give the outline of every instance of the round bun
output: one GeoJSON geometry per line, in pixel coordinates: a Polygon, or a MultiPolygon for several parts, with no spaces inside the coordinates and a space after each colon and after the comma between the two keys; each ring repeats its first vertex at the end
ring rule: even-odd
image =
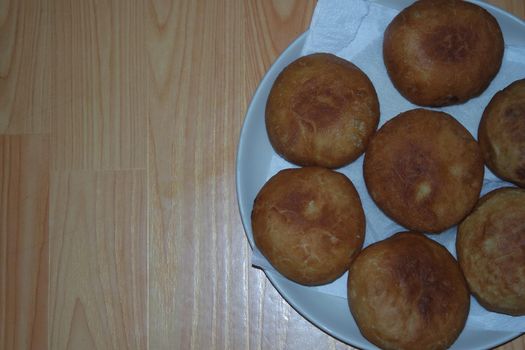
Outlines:
{"type": "Polygon", "coordinates": [[[445,248],[419,233],[407,232],[397,234],[383,241],[370,245],[359,254],[350,268],[348,283],[348,298],[350,309],[363,336],[379,347],[386,349],[446,349],[454,342],[464,327],[469,309],[469,294],[465,280],[457,263],[445,248]]]}
{"type": "Polygon", "coordinates": [[[484,171],[483,159],[477,143],[466,129],[452,117],[445,113],[421,109],[414,109],[400,114],[383,125],[370,142],[364,159],[364,177],[369,193],[378,206],[395,221],[412,230],[426,232],[440,232],[458,223],[469,213],[476,203],[481,189],[484,171]]]}
{"type": "Polygon", "coordinates": [[[514,82],[504,89],[496,93],[484,111],[479,127],[478,134],[478,139],[486,164],[496,175],[521,187],[525,187],[525,78],[514,82]]]}
{"type": "Polygon", "coordinates": [[[424,0],[416,2],[399,13],[388,26],[384,34],[383,49],[384,61],[389,75],[394,85],[405,98],[416,104],[424,106],[444,106],[463,102],[483,92],[497,73],[501,65],[504,48],[503,36],[497,21],[490,13],[475,4],[458,0],[424,0]]]}
{"type": "Polygon", "coordinates": [[[256,245],[262,253],[281,274],[295,282],[307,285],[318,285],[328,283],[338,278],[348,269],[353,258],[362,247],[365,233],[365,218],[360,199],[351,181],[341,174],[328,169],[316,167],[282,170],[267,182],[256,197],[251,217],[254,241],[256,245]]]}
{"type": "Polygon", "coordinates": [[[481,198],[474,211],[459,225],[456,246],[459,262],[471,291],[482,306],[492,311],[518,316],[525,315],[525,190],[517,188],[505,188],[493,191],[481,198]]]}
{"type": "Polygon", "coordinates": [[[347,61],[331,54],[319,53],[299,58],[284,69],[277,78],[270,92],[266,108],[266,126],[270,141],[277,153],[290,162],[304,166],[317,166],[336,168],[350,163],[363,153],[369,139],[376,129],[379,121],[379,103],[374,87],[368,78],[358,67],[347,61]]]}

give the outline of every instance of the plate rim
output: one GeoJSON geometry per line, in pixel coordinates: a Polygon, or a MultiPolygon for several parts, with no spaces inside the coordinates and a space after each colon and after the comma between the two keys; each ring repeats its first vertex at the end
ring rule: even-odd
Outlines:
{"type": "MultiPolygon", "coordinates": [[[[289,52],[298,47],[302,49],[309,31],[309,29],[307,29],[294,39],[277,57],[267,70],[259,82],[250,100],[239,135],[239,139],[236,152],[235,170],[236,192],[236,199],[245,235],[252,251],[254,250],[255,243],[251,234],[251,221],[249,213],[252,210],[247,210],[241,203],[241,199],[244,195],[240,179],[242,178],[239,160],[243,157],[246,147],[242,147],[248,142],[245,138],[248,120],[253,118],[255,106],[254,102],[260,94],[264,86],[268,84],[268,79],[281,63],[287,57],[289,52]]],[[[299,314],[310,323],[327,334],[346,344],[364,349],[373,349],[377,347],[365,339],[366,343],[349,338],[329,328],[314,315],[306,309],[300,306],[295,299],[288,296],[284,282],[292,283],[274,272],[261,269],[272,285],[286,302],[299,314]]],[[[498,15],[504,17],[525,29],[525,21],[515,15],[508,12],[495,5],[486,2],[481,0],[467,0],[486,9],[494,16],[498,15]]],[[[490,348],[502,345],[518,337],[525,333],[517,332],[496,331],[503,335],[484,345],[490,348]]],[[[368,0],[386,6],[395,0],[368,0]]],[[[406,1],[411,4],[414,1],[406,1]]]]}

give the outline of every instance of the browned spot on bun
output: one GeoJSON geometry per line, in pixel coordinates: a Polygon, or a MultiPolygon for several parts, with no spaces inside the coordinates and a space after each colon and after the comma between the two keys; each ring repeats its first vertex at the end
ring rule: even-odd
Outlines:
{"type": "Polygon", "coordinates": [[[525,140],[525,98],[522,102],[511,105],[506,108],[504,112],[505,119],[504,123],[506,128],[509,132],[509,137],[518,142],[525,140]]]}
{"type": "Polygon", "coordinates": [[[349,306],[362,334],[373,343],[382,348],[395,349],[444,349],[451,345],[460,333],[465,323],[469,308],[469,295],[466,283],[457,263],[445,248],[421,234],[412,232],[406,232],[397,234],[383,241],[378,242],[364,249],[357,257],[349,270],[348,289],[349,306]]]}
{"type": "Polygon", "coordinates": [[[344,87],[338,89],[334,86],[325,82],[320,82],[315,78],[311,78],[298,88],[296,94],[292,99],[292,110],[302,118],[315,125],[315,129],[328,127],[332,124],[336,123],[342,116],[344,110],[349,101],[348,94],[344,94],[344,87]]]}
{"type": "Polygon", "coordinates": [[[514,105],[509,106],[505,109],[504,116],[508,118],[516,121],[525,118],[525,102],[523,103],[518,103],[514,105]]]}
{"type": "Polygon", "coordinates": [[[472,53],[472,49],[475,45],[477,38],[476,32],[463,25],[442,25],[433,29],[433,31],[427,34],[423,41],[423,48],[428,56],[438,60],[449,62],[459,62],[469,57],[472,53]]]}
{"type": "Polygon", "coordinates": [[[276,203],[276,207],[282,210],[289,211],[293,213],[301,213],[306,206],[309,201],[314,199],[314,194],[307,193],[305,190],[304,192],[298,191],[294,191],[283,197],[276,203]]]}
{"type": "Polygon", "coordinates": [[[427,256],[420,256],[412,254],[403,256],[400,252],[398,259],[394,259],[392,265],[392,271],[394,276],[398,279],[400,287],[405,290],[409,299],[416,300],[416,309],[424,322],[431,323],[433,315],[438,315],[448,307],[447,294],[451,291],[442,283],[440,274],[431,261],[431,257],[427,256]]]}
{"type": "Polygon", "coordinates": [[[431,156],[428,151],[413,143],[408,142],[405,148],[403,154],[400,154],[398,159],[395,160],[396,164],[396,169],[398,172],[400,181],[403,185],[408,186],[421,179],[428,173],[433,173],[437,165],[431,161],[431,156]]]}
{"type": "Polygon", "coordinates": [[[404,97],[416,104],[424,106],[442,106],[464,102],[484,91],[499,70],[503,56],[504,47],[503,36],[497,21],[491,14],[477,5],[465,1],[455,0],[423,0],[416,2],[399,13],[385,30],[383,45],[384,62],[393,84],[404,97]]]}
{"type": "MultiPolygon", "coordinates": [[[[408,198],[418,203],[431,202],[435,197],[435,189],[439,187],[439,179],[436,175],[438,174],[438,164],[432,161],[432,156],[431,151],[423,149],[425,147],[420,147],[416,144],[409,142],[397,159],[394,160],[394,165],[392,169],[396,175],[396,179],[391,184],[404,198],[408,198]]],[[[423,205],[420,210],[420,215],[428,217],[430,221],[435,215],[425,207],[423,205]]]]}
{"type": "Polygon", "coordinates": [[[332,168],[340,167],[351,162],[362,154],[379,121],[379,104],[375,90],[369,79],[358,67],[343,59],[330,54],[314,54],[299,58],[284,69],[276,80],[270,92],[266,108],[266,125],[270,141],[276,152],[289,161],[303,166],[314,165],[332,168]]]}
{"type": "Polygon", "coordinates": [[[352,183],[344,175],[324,168],[312,167],[283,170],[271,178],[263,187],[255,199],[252,214],[252,226],[255,243],[261,252],[280,273],[293,281],[308,285],[316,285],[330,282],[341,276],[348,268],[353,258],[360,249],[364,240],[364,231],[365,225],[364,214],[359,197],[352,183]]]}
{"type": "Polygon", "coordinates": [[[417,109],[402,113],[386,123],[374,136],[365,155],[364,168],[364,177],[369,193],[379,207],[397,222],[410,229],[426,232],[439,232],[458,223],[470,212],[479,196],[483,178],[483,164],[480,150],[474,139],[464,127],[448,114],[421,109],[417,109]]]}
{"type": "Polygon", "coordinates": [[[521,166],[516,169],[515,173],[517,177],[520,182],[525,182],[525,166],[521,166]]]}
{"type": "Polygon", "coordinates": [[[449,294],[453,292],[453,288],[447,281],[446,276],[443,276],[443,267],[435,264],[434,257],[430,251],[425,254],[421,254],[422,252],[415,251],[412,245],[409,252],[405,252],[404,248],[400,248],[398,258],[393,260],[392,267],[394,276],[399,279],[400,287],[405,289],[408,298],[415,301],[419,313],[423,321],[430,323],[434,317],[446,311],[449,306],[449,294]]]}
{"type": "Polygon", "coordinates": [[[459,226],[456,245],[459,262],[472,292],[481,304],[489,310],[514,315],[525,315],[525,190],[517,188],[503,188],[491,192],[482,197],[474,210],[459,226]]]}
{"type": "Polygon", "coordinates": [[[486,164],[496,175],[521,187],[525,187],[525,78],[514,82],[494,95],[490,102],[485,109],[478,130],[478,139],[486,164]]]}

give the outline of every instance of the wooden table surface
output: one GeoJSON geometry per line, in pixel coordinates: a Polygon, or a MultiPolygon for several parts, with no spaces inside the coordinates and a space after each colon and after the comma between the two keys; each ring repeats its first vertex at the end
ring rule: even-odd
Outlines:
{"type": "MultiPolygon", "coordinates": [[[[239,134],[249,101],[265,71],[294,38],[308,27],[315,1],[241,0],[218,1],[116,0],[0,0],[0,349],[349,349],[346,345],[330,337],[302,318],[286,303],[260,271],[250,267],[250,251],[239,216],[235,190],[235,160],[239,134]]],[[[490,1],[525,18],[524,0],[490,1]]],[[[524,336],[502,347],[506,349],[525,348],[524,336]]]]}

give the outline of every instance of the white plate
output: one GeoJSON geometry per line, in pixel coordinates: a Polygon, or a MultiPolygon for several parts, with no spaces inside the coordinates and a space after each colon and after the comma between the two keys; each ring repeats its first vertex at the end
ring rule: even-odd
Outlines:
{"type": "MultiPolygon", "coordinates": [[[[290,63],[301,56],[301,51],[306,38],[306,33],[302,33],[277,59],[259,84],[248,109],[240,137],[237,156],[237,194],[241,217],[250,245],[254,246],[250,216],[254,199],[268,177],[271,158],[275,153],[268,139],[265,125],[264,114],[266,102],[269,92],[278,74],[290,63]]],[[[291,306],[312,323],[327,333],[353,346],[365,349],[375,349],[376,347],[365,339],[360,333],[348,307],[347,300],[319,292],[312,289],[295,283],[271,271],[264,271],[274,286],[291,306]]],[[[484,349],[494,347],[517,337],[521,333],[497,331],[484,331],[470,329],[467,325],[451,349],[484,349]]],[[[497,18],[503,32],[507,45],[525,44],[525,22],[502,10],[491,5],[477,1],[471,1],[485,8],[497,18]]],[[[375,0],[382,4],[399,10],[409,5],[412,1],[375,0]]]]}

